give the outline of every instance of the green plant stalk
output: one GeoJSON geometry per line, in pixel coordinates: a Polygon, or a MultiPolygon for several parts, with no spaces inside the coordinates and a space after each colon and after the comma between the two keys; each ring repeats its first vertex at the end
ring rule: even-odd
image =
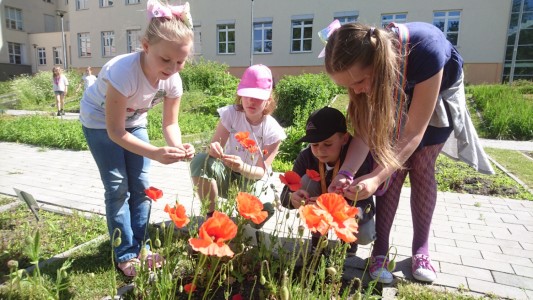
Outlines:
{"type": "MultiPolygon", "coordinates": [[[[200,260],[198,264],[195,269],[195,273],[193,279],[192,286],[196,286],[197,279],[199,272],[200,269],[203,268],[204,265],[207,259],[207,256],[203,254],[199,253],[200,257],[200,260]]],[[[193,292],[191,291],[188,296],[188,299],[190,300],[192,296],[193,292]]]]}

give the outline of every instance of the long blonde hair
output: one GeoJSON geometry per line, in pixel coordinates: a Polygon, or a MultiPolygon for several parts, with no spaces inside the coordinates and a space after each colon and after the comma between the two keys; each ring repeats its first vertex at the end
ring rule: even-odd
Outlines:
{"type": "MultiPolygon", "coordinates": [[[[192,29],[182,20],[178,17],[174,16],[170,20],[163,17],[154,17],[150,19],[148,26],[144,34],[143,39],[152,45],[162,40],[174,42],[174,41],[185,42],[194,41],[194,34],[192,29]]],[[[168,5],[166,1],[152,0],[147,1],[158,2],[164,5],[168,5]]]]}
{"type": "Polygon", "coordinates": [[[394,149],[395,138],[393,136],[397,103],[393,96],[393,91],[398,85],[398,63],[399,55],[396,50],[397,40],[393,33],[383,29],[375,29],[359,23],[350,23],[342,26],[329,36],[325,52],[325,69],[330,74],[345,71],[357,64],[360,68],[372,67],[373,71],[371,89],[369,94],[363,93],[357,94],[350,88],[349,93],[348,120],[353,127],[355,135],[360,136],[368,146],[377,163],[385,167],[401,168],[401,164],[396,157],[394,149]]]}

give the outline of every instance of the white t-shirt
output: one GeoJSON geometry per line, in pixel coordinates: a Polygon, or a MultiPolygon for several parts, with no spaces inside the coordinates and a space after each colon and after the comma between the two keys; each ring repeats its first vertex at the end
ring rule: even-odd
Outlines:
{"type": "Polygon", "coordinates": [[[55,91],[53,92],[58,91],[64,92],[69,84],[68,80],[65,75],[61,74],[59,78],[54,78],[56,77],[52,76],[53,89],[55,91]]]}
{"type": "Polygon", "coordinates": [[[92,75],[85,75],[82,77],[83,83],[84,81],[84,86],[85,90],[93,84],[94,84],[97,79],[97,77],[91,74],[92,75]]]}
{"type": "Polygon", "coordinates": [[[120,55],[112,59],[104,65],[99,73],[98,80],[85,91],[80,104],[80,121],[86,128],[101,129],[106,129],[105,116],[105,98],[107,90],[107,83],[111,84],[118,92],[127,97],[127,101],[125,127],[130,128],[142,126],[146,126],[147,111],[154,106],[163,101],[166,96],[171,99],[180,97],[183,93],[182,83],[180,75],[177,73],[165,80],[160,80],[156,88],[152,87],[143,73],[140,62],[141,52],[120,55]]]}
{"type": "Polygon", "coordinates": [[[242,147],[235,137],[236,132],[250,132],[249,138],[255,140],[260,152],[267,146],[286,139],[286,135],[283,129],[275,119],[269,115],[264,116],[263,121],[257,125],[251,125],[246,119],[245,113],[242,111],[237,111],[234,105],[230,105],[218,109],[221,124],[229,131],[230,135],[225,146],[225,153],[231,155],[238,155],[246,164],[255,165],[260,155],[251,155],[248,151],[242,147]]]}

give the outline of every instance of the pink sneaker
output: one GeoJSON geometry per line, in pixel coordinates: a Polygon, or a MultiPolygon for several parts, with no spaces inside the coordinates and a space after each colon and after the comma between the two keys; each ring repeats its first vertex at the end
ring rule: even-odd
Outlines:
{"type": "Polygon", "coordinates": [[[422,254],[417,254],[412,257],[412,274],[415,279],[420,281],[427,282],[432,282],[437,279],[436,272],[431,263],[429,256],[422,254]]]}
{"type": "Polygon", "coordinates": [[[371,257],[371,264],[369,270],[370,277],[375,280],[381,283],[388,284],[392,283],[393,279],[393,276],[391,272],[389,272],[388,267],[389,261],[387,257],[381,255],[379,256],[371,257]]]}

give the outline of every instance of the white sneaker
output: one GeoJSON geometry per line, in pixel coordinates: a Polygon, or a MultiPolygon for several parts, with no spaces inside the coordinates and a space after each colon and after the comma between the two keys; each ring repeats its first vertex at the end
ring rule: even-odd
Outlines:
{"type": "Polygon", "coordinates": [[[374,280],[377,279],[377,281],[381,283],[388,284],[392,283],[393,279],[393,275],[388,269],[389,261],[387,257],[381,255],[379,256],[371,257],[371,264],[369,270],[370,277],[374,280]]]}
{"type": "Polygon", "coordinates": [[[435,270],[431,264],[429,256],[422,254],[417,254],[412,257],[412,274],[415,279],[420,281],[427,282],[431,282],[435,281],[437,276],[435,270]]]}

